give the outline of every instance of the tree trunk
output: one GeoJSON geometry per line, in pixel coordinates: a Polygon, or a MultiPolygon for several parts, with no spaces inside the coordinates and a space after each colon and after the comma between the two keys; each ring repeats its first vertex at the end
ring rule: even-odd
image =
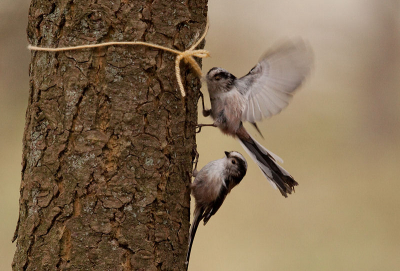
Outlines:
{"type": "MultiPolygon", "coordinates": [[[[189,66],[182,64],[181,68],[187,96],[182,98],[177,85],[174,68],[175,55],[164,51],[142,46],[112,46],[94,49],[60,52],[32,52],[30,68],[30,92],[24,136],[23,163],[20,196],[20,216],[14,238],[18,238],[13,264],[13,270],[183,270],[189,227],[190,209],[189,185],[195,146],[195,129],[200,82],[189,66]]],[[[45,47],[62,47],[111,41],[145,41],[180,50],[188,49],[196,38],[196,33],[204,31],[207,11],[207,0],[195,1],[148,0],[98,1],[74,0],[33,0],[30,7],[28,31],[29,44],[45,47]]]]}

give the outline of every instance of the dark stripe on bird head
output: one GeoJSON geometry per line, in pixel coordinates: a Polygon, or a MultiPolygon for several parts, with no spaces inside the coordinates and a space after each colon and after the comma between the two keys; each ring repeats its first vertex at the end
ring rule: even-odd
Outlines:
{"type": "MultiPolygon", "coordinates": [[[[235,180],[238,184],[241,180],[245,175],[247,171],[247,162],[244,160],[239,156],[235,154],[235,152],[225,152],[226,156],[229,158],[235,159],[237,166],[239,170],[240,174],[236,180],[235,180]]],[[[237,154],[241,155],[240,154],[236,152],[237,154]]]]}
{"type": "Polygon", "coordinates": [[[238,161],[238,167],[241,174],[241,178],[243,178],[245,175],[247,171],[247,166],[246,162],[239,158],[235,159],[238,161]]]}
{"type": "Polygon", "coordinates": [[[218,69],[218,67],[214,67],[208,71],[207,75],[208,75],[213,71],[217,69],[218,69]]]}
{"type": "Polygon", "coordinates": [[[215,72],[212,76],[212,79],[221,78],[218,80],[223,79],[229,79],[233,80],[237,78],[234,75],[223,69],[221,68],[215,67],[211,69],[210,69],[208,73],[207,72],[207,76],[211,75],[212,72],[219,69],[220,71],[215,72]]]}

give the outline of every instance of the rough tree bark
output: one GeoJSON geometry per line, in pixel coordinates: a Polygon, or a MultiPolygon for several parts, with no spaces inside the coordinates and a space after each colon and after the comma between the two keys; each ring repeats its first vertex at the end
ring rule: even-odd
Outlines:
{"type": "MultiPolygon", "coordinates": [[[[189,208],[190,198],[188,189],[195,146],[195,129],[200,81],[188,66],[181,66],[187,94],[186,98],[181,97],[174,72],[174,54],[142,46],[115,46],[57,53],[45,52],[32,52],[30,68],[30,92],[24,136],[22,180],[20,194],[20,216],[16,230],[17,248],[13,263],[13,270],[182,270],[184,266],[190,215],[189,208]]],[[[33,0],[29,12],[28,36],[30,44],[46,47],[60,47],[114,41],[146,41],[181,50],[188,48],[195,41],[196,33],[204,30],[207,12],[207,0],[194,1],[160,0],[118,0],[114,1],[96,0],[33,0]]]]}

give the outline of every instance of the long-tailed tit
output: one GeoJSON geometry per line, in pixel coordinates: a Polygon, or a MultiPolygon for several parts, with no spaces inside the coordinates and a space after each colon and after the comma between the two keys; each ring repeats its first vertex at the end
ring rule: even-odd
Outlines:
{"type": "Polygon", "coordinates": [[[191,185],[191,192],[195,199],[195,208],[193,221],[190,230],[188,250],[186,260],[187,268],[189,262],[190,254],[194,238],[200,221],[203,220],[205,225],[211,217],[219,210],[227,195],[235,186],[239,184],[245,175],[247,170],[247,163],[244,157],[238,152],[233,151],[231,152],[225,152],[225,157],[208,163],[198,173],[195,169],[192,175],[196,178],[191,185]]]}
{"type": "Polygon", "coordinates": [[[256,141],[243,127],[242,122],[247,121],[251,123],[258,129],[255,122],[272,116],[278,113],[287,106],[294,92],[302,83],[310,71],[313,61],[311,50],[303,41],[289,41],[266,53],[257,65],[251,69],[249,73],[241,78],[237,78],[227,71],[221,68],[213,68],[208,72],[206,79],[211,102],[211,110],[205,110],[203,101],[203,116],[211,115],[214,120],[214,124],[199,124],[199,130],[203,126],[217,126],[224,133],[238,138],[245,150],[258,165],[263,173],[275,188],[277,187],[285,198],[294,191],[294,186],[299,185],[288,172],[275,161],[283,162],[281,158],[269,151],[256,141]]]}

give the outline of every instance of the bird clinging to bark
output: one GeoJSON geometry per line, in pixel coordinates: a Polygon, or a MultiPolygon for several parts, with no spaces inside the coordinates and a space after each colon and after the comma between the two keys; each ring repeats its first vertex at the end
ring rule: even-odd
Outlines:
{"type": "Polygon", "coordinates": [[[219,210],[227,195],[235,186],[239,184],[245,175],[247,170],[247,163],[244,157],[238,152],[233,151],[231,152],[225,152],[225,157],[208,163],[199,172],[195,169],[193,173],[195,179],[191,185],[191,192],[195,199],[195,208],[193,221],[190,229],[188,250],[186,260],[186,265],[188,267],[191,250],[194,238],[200,221],[203,220],[205,226],[210,218],[219,210]]]}
{"type": "Polygon", "coordinates": [[[214,126],[219,128],[223,133],[238,138],[244,149],[257,164],[263,173],[273,186],[279,190],[284,197],[290,194],[298,184],[290,174],[277,163],[277,161],[283,163],[282,159],[270,152],[254,139],[246,130],[243,125],[243,121],[248,121],[258,129],[256,122],[277,114],[287,106],[295,91],[302,83],[310,72],[313,60],[310,47],[301,40],[288,41],[267,52],[261,59],[257,65],[251,69],[249,73],[241,78],[237,78],[223,68],[213,68],[207,73],[206,80],[211,102],[211,110],[205,110],[203,101],[203,115],[213,117],[214,124],[198,124],[199,130],[204,126],[214,126]]]}

